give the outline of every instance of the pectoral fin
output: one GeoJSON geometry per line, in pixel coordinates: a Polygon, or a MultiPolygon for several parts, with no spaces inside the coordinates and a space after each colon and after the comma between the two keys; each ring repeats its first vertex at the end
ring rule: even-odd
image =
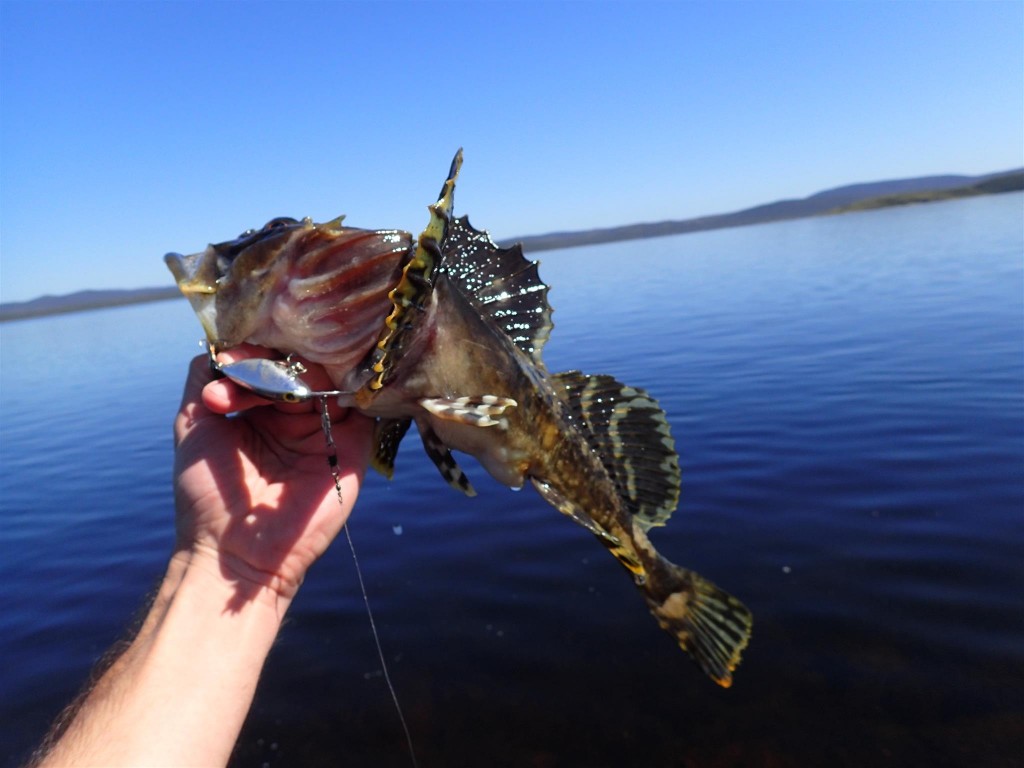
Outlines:
{"type": "Polygon", "coordinates": [[[435,417],[472,426],[485,427],[502,425],[502,420],[494,417],[500,417],[508,407],[515,407],[518,403],[513,399],[491,395],[484,395],[475,397],[445,398],[423,398],[418,403],[435,417]]]}

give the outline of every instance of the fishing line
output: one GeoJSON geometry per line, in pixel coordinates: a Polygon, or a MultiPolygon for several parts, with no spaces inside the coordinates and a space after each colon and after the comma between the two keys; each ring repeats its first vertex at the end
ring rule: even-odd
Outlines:
{"type": "MultiPolygon", "coordinates": [[[[359,585],[364,602],[372,634],[377,650],[383,674],[405,736],[413,768],[418,768],[412,737],[397,696],[396,690],[392,682],[369,601],[367,592],[347,520],[343,528],[352,556],[359,585]]],[[[332,435],[327,396],[323,395],[316,400],[320,403],[321,423],[328,449],[328,461],[337,494],[339,505],[343,505],[343,501],[337,451],[332,435]]]]}

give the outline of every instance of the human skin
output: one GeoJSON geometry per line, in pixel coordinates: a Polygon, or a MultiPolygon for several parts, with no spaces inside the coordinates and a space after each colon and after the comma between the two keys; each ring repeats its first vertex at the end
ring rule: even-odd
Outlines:
{"type": "MultiPolygon", "coordinates": [[[[337,448],[341,504],[326,459],[325,438],[314,403],[272,404],[224,379],[214,380],[206,355],[191,363],[181,406],[174,422],[176,543],[164,578],[135,638],[85,693],[62,715],[36,757],[36,766],[213,766],[227,763],[253,698],[262,666],[289,606],[311,565],[323,554],[344,525],[354,505],[369,458],[373,421],[331,405],[332,435],[337,448]]],[[[256,348],[241,348],[219,357],[224,363],[261,353],[256,348]]],[[[324,374],[314,367],[304,378],[314,387],[328,388],[324,374]]]]}

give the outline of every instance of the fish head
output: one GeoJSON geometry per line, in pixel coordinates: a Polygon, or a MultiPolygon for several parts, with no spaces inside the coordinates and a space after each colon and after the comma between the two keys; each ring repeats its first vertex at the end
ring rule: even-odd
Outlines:
{"type": "Polygon", "coordinates": [[[182,293],[189,300],[212,348],[221,350],[247,342],[301,357],[344,372],[352,368],[372,348],[391,308],[388,292],[400,278],[402,263],[412,246],[410,234],[396,230],[367,230],[342,226],[342,216],[322,224],[280,216],[257,230],[248,230],[233,240],[209,245],[205,250],[189,255],[168,252],[164,259],[182,293]]]}
{"type": "Polygon", "coordinates": [[[267,310],[265,303],[272,298],[274,285],[286,265],[288,245],[301,236],[302,230],[315,228],[309,218],[301,221],[288,217],[277,217],[258,230],[248,230],[232,240],[210,245],[203,251],[189,255],[168,252],[164,259],[181,291],[189,301],[201,323],[211,345],[215,348],[225,348],[237,345],[251,336],[267,310]]]}

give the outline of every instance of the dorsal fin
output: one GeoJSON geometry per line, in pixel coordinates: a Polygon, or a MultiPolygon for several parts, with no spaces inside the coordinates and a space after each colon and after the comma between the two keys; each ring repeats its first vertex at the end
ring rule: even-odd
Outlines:
{"type": "Polygon", "coordinates": [[[371,392],[381,389],[388,379],[395,362],[402,354],[409,335],[404,331],[414,325],[415,315],[422,311],[424,303],[433,289],[433,275],[441,259],[441,245],[446,241],[450,226],[455,186],[462,162],[462,151],[460,147],[452,161],[449,172],[436,203],[429,206],[430,220],[404,264],[398,284],[387,294],[392,303],[392,310],[386,320],[371,358],[371,369],[375,375],[367,384],[371,392]]]}
{"type": "Polygon", "coordinates": [[[642,390],[625,385],[606,375],[587,376],[576,370],[552,376],[556,391],[561,395],[580,424],[589,444],[599,455],[627,507],[644,530],[665,524],[678,504],[681,472],[668,422],[657,402],[642,390]]]}
{"type": "Polygon", "coordinates": [[[551,309],[546,299],[548,288],[538,276],[537,263],[525,259],[518,243],[510,248],[499,248],[487,233],[474,229],[465,215],[451,222],[442,248],[443,260],[439,270],[448,276],[481,312],[485,313],[504,330],[519,348],[529,355],[538,366],[542,366],[541,352],[552,330],[551,309]]]}

